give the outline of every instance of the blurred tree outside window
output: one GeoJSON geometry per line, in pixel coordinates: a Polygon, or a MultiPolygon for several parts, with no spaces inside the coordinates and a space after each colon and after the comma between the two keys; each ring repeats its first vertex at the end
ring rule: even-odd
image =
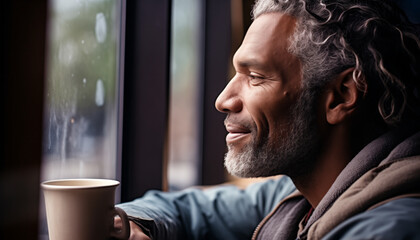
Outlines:
{"type": "Polygon", "coordinates": [[[115,177],[115,169],[117,138],[117,96],[118,84],[117,77],[119,25],[119,2],[112,0],[80,0],[76,1],[58,0],[51,0],[50,8],[47,61],[47,81],[45,101],[44,130],[44,137],[43,180],[66,177],[115,177]]]}

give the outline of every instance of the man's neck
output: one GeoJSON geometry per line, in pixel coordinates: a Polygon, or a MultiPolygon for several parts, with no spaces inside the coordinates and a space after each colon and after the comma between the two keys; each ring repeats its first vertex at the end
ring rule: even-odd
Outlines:
{"type": "Polygon", "coordinates": [[[292,179],[297,188],[305,197],[314,208],[317,206],[346,165],[350,162],[354,154],[352,152],[348,128],[342,127],[338,127],[331,131],[323,145],[323,147],[320,153],[316,159],[313,170],[308,174],[304,176],[292,177],[292,179]]]}

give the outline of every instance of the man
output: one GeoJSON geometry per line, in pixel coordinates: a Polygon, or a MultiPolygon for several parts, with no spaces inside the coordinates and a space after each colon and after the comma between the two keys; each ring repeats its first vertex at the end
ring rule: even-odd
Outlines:
{"type": "Polygon", "coordinates": [[[229,172],[240,177],[257,177],[287,175],[278,179],[252,185],[244,190],[226,186],[205,190],[191,189],[174,193],[150,192],[138,200],[120,205],[131,217],[132,239],[254,239],[420,239],[420,122],[420,42],[415,29],[397,7],[383,0],[350,0],[321,1],[261,0],[256,2],[253,11],[254,20],[233,60],[236,74],[216,100],[216,109],[227,114],[226,122],[228,152],[225,159],[225,165],[229,172]]]}

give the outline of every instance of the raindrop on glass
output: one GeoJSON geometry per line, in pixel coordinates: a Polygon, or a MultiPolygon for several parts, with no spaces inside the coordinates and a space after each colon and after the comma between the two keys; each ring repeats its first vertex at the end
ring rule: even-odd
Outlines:
{"type": "Polygon", "coordinates": [[[107,33],[107,28],[105,16],[103,13],[99,13],[96,15],[96,19],[95,30],[97,40],[99,43],[103,43],[105,41],[107,33]]]}
{"type": "Polygon", "coordinates": [[[95,102],[97,106],[103,106],[105,99],[105,91],[103,81],[100,79],[97,80],[96,89],[95,98],[95,102]]]}

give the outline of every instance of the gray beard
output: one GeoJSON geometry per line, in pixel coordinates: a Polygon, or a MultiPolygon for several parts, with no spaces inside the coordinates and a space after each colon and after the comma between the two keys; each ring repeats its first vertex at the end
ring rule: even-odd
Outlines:
{"type": "Polygon", "coordinates": [[[290,127],[276,137],[271,139],[265,138],[258,143],[255,141],[256,137],[256,133],[252,131],[252,141],[239,150],[235,151],[233,147],[228,145],[228,151],[225,156],[225,166],[230,174],[240,177],[263,177],[284,174],[291,177],[304,175],[310,172],[315,161],[315,156],[320,147],[320,142],[316,124],[316,105],[315,100],[317,91],[305,89],[293,108],[291,121],[289,124],[290,127]]]}

